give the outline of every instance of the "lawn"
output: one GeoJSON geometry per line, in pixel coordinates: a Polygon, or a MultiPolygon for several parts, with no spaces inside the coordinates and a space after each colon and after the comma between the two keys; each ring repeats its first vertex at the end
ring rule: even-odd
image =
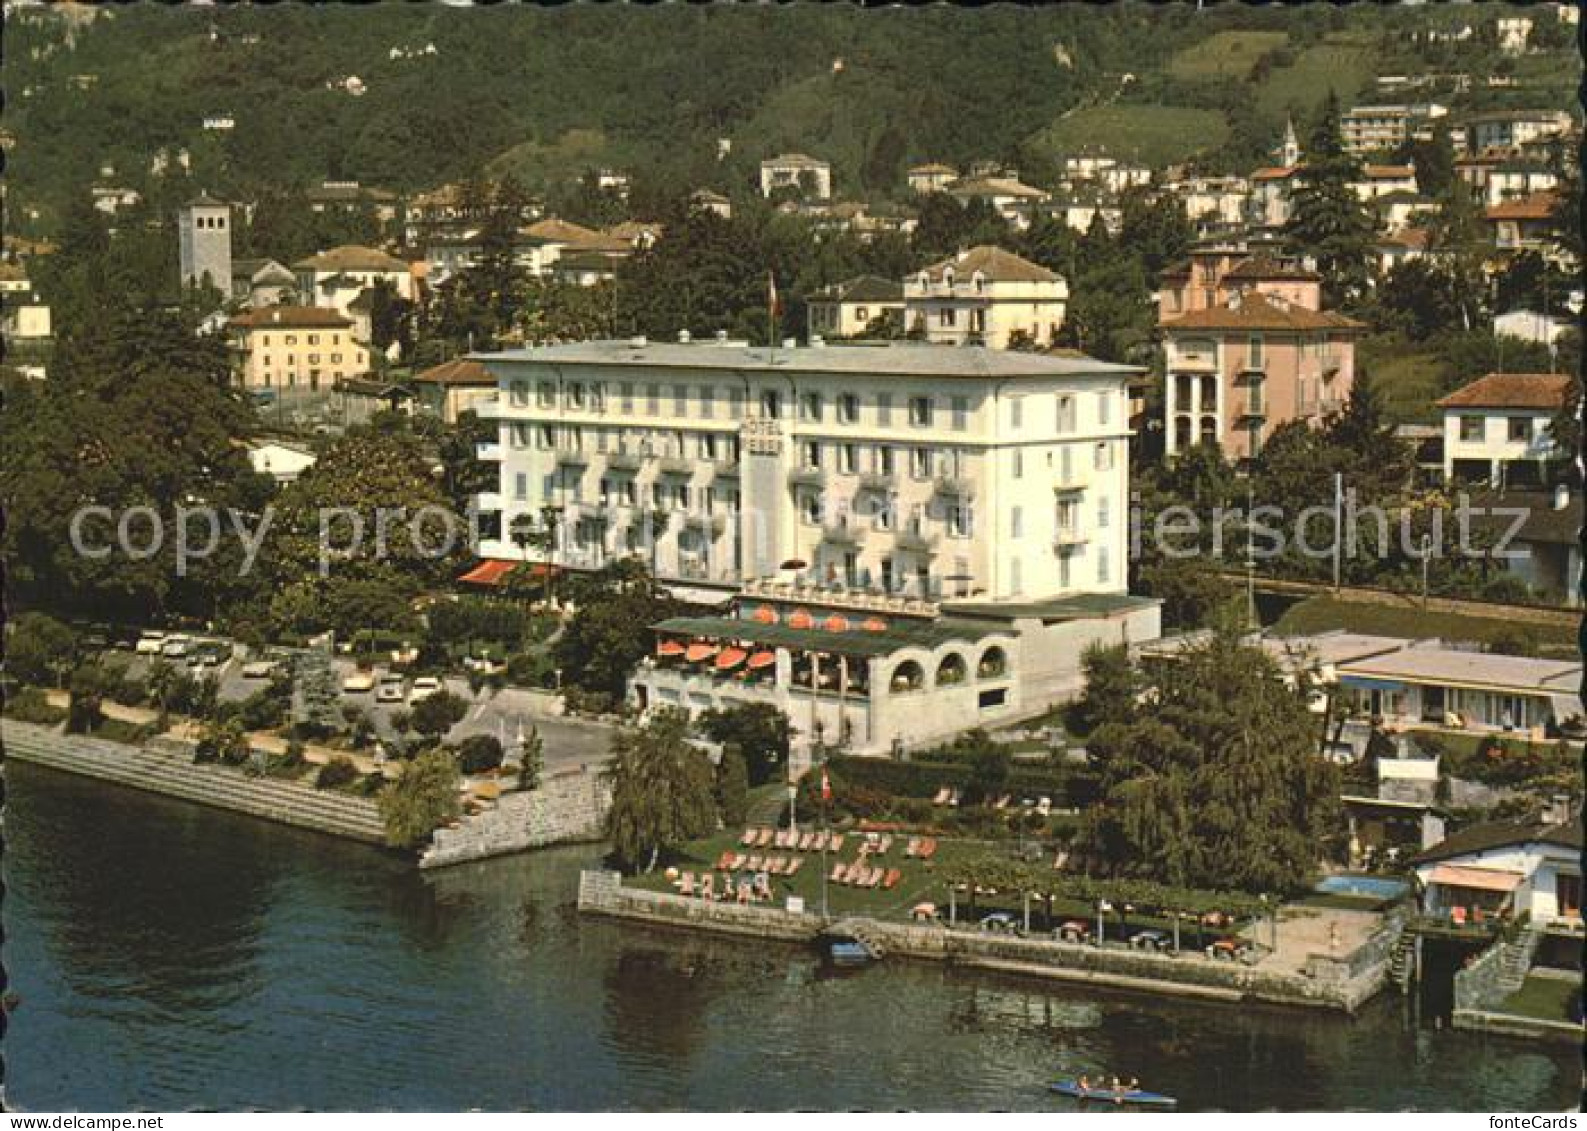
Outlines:
{"type": "Polygon", "coordinates": [[[1176,53],[1169,62],[1167,69],[1176,78],[1190,80],[1234,78],[1242,79],[1248,76],[1259,58],[1283,45],[1288,39],[1287,33],[1279,31],[1232,30],[1217,33],[1176,53]]]}
{"type": "Polygon", "coordinates": [[[1303,50],[1291,66],[1275,69],[1261,86],[1257,94],[1258,109],[1269,119],[1279,120],[1296,108],[1307,115],[1325,99],[1330,90],[1334,91],[1344,106],[1350,106],[1357,92],[1370,85],[1374,76],[1375,55],[1370,47],[1346,43],[1326,42],[1303,50]]]}
{"type": "Polygon", "coordinates": [[[1535,973],[1528,975],[1521,989],[1509,997],[1501,1007],[1503,1011],[1543,1020],[1569,1022],[1578,1019],[1581,1011],[1581,981],[1576,978],[1542,976],[1535,973]]]}
{"type": "Polygon", "coordinates": [[[1419,638],[1438,636],[1445,639],[1478,641],[1485,644],[1523,629],[1534,638],[1541,654],[1568,658],[1578,654],[1574,627],[1558,624],[1524,624],[1499,617],[1481,617],[1443,613],[1432,614],[1415,607],[1338,600],[1331,597],[1311,597],[1290,607],[1272,629],[1278,635],[1309,635],[1335,628],[1357,633],[1419,638]]]}
{"type": "Polygon", "coordinates": [[[1215,150],[1227,141],[1230,132],[1221,111],[1154,104],[1116,104],[1076,110],[1034,134],[1030,143],[1061,157],[1102,141],[1111,155],[1159,166],[1183,160],[1203,151],[1215,150]]]}

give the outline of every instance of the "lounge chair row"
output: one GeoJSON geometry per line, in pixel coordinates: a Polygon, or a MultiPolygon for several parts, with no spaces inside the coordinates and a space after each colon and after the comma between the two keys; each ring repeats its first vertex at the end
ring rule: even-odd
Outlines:
{"type": "Polygon", "coordinates": [[[901,870],[896,868],[887,869],[870,867],[861,860],[847,865],[840,863],[834,867],[828,878],[830,882],[842,885],[874,889],[879,887],[889,891],[901,881],[903,874],[901,870]]]}
{"type": "Polygon", "coordinates": [[[932,858],[937,850],[938,844],[935,838],[927,837],[910,837],[905,846],[904,853],[906,858],[928,860],[932,858]]]}
{"type": "Polygon", "coordinates": [[[769,887],[757,881],[739,880],[736,884],[732,875],[724,875],[719,888],[715,874],[708,872],[704,873],[697,879],[693,872],[684,872],[673,884],[681,895],[721,901],[735,900],[740,903],[747,903],[772,900],[773,895],[769,887]]]}
{"type": "Polygon", "coordinates": [[[739,845],[744,848],[771,847],[801,852],[820,851],[824,848],[830,851],[840,851],[845,839],[843,834],[824,831],[800,832],[796,830],[765,827],[746,828],[740,838],[739,845]]]}
{"type": "Polygon", "coordinates": [[[769,855],[735,853],[731,850],[724,850],[715,865],[716,870],[728,872],[748,871],[753,872],[765,872],[771,875],[791,876],[797,873],[804,864],[802,857],[789,857],[778,855],[769,855]]]}

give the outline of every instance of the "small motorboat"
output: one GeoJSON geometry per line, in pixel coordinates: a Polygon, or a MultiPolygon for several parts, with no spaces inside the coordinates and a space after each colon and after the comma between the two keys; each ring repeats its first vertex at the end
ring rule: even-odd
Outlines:
{"type": "Polygon", "coordinates": [[[1083,1089],[1077,1080],[1060,1080],[1050,1086],[1051,1091],[1083,1101],[1147,1107],[1172,1107],[1177,1105],[1177,1098],[1133,1088],[1116,1090],[1110,1087],[1093,1085],[1083,1089]]]}
{"type": "Polygon", "coordinates": [[[839,966],[865,966],[873,961],[874,957],[869,947],[858,941],[834,941],[829,944],[828,953],[833,964],[839,966]]]}

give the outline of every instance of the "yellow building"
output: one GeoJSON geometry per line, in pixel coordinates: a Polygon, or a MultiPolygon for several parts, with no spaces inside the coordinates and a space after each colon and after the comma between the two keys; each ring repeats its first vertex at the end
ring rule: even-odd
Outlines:
{"type": "Polygon", "coordinates": [[[352,337],[353,322],[333,309],[297,306],[275,306],[255,310],[231,320],[232,346],[238,357],[238,378],[243,387],[251,389],[329,391],[339,379],[358,376],[369,370],[369,354],[352,337]]]}

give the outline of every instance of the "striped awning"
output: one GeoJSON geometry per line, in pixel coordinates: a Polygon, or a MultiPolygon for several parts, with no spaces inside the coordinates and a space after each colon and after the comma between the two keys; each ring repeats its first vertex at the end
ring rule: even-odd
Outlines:
{"type": "Polygon", "coordinates": [[[1497,892],[1512,892],[1519,886],[1525,877],[1519,873],[1478,867],[1445,864],[1435,867],[1428,882],[1446,886],[1497,892]]]}
{"type": "Polygon", "coordinates": [[[747,666],[754,671],[773,665],[776,658],[774,651],[759,651],[749,657],[747,666]]]}
{"type": "Polygon", "coordinates": [[[743,649],[729,647],[722,651],[717,657],[715,664],[716,670],[727,671],[737,667],[746,660],[747,654],[743,649]]]}
{"type": "Polygon", "coordinates": [[[688,647],[685,657],[687,661],[695,663],[703,661],[716,654],[719,649],[718,645],[707,643],[696,643],[688,647]]]}
{"type": "Polygon", "coordinates": [[[684,646],[681,642],[669,639],[661,642],[658,647],[658,654],[662,656],[675,656],[683,654],[685,650],[684,646]]]}

